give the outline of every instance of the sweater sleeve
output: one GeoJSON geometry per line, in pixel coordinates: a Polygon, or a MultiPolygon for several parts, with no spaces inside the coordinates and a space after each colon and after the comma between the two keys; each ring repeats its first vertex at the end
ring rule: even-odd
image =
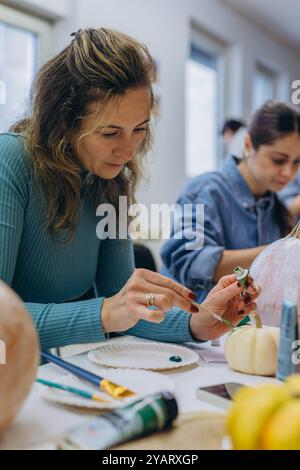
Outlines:
{"type": "Polygon", "coordinates": [[[13,281],[19,246],[23,230],[24,214],[28,197],[29,175],[28,169],[25,162],[25,158],[21,158],[25,151],[16,137],[7,135],[2,135],[0,141],[0,252],[1,256],[0,261],[0,277],[5,282],[11,286],[13,281]]]}
{"type": "Polygon", "coordinates": [[[102,326],[101,319],[101,309],[104,298],[98,298],[84,301],[56,304],[42,304],[26,302],[25,305],[32,317],[38,332],[40,339],[41,349],[46,349],[76,344],[105,341],[106,339],[102,326]]]}

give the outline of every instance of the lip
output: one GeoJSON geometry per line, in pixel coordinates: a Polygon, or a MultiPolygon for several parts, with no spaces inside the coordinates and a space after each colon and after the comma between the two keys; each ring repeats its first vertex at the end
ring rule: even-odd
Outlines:
{"type": "Polygon", "coordinates": [[[286,182],[274,181],[275,184],[280,186],[284,186],[288,184],[288,182],[286,182]]]}
{"type": "Polygon", "coordinates": [[[106,162],[106,164],[114,168],[120,168],[124,166],[124,164],[114,164],[106,162]]]}

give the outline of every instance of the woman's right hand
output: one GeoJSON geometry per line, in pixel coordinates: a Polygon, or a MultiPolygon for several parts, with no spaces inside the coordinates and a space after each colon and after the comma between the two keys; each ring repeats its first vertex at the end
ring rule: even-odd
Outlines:
{"type": "Polygon", "coordinates": [[[140,320],[144,320],[155,323],[161,323],[164,319],[165,313],[176,306],[185,311],[192,313],[196,313],[200,310],[191,303],[197,297],[189,289],[184,287],[172,280],[160,274],[143,269],[136,269],[132,276],[118,294],[110,298],[104,300],[101,313],[101,317],[103,328],[105,333],[126,331],[136,325],[140,320]],[[149,309],[149,305],[147,305],[147,294],[154,293],[153,305],[156,309],[149,309]]]}

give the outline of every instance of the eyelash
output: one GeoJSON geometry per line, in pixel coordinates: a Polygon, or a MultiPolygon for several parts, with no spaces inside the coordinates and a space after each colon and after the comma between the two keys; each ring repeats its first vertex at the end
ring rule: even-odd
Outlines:
{"type": "MultiPolygon", "coordinates": [[[[108,134],[100,133],[101,136],[108,138],[113,137],[119,134],[117,133],[119,132],[116,132],[108,134]]],[[[149,129],[145,128],[141,128],[139,129],[135,129],[134,133],[135,132],[145,132],[149,129]]]]}
{"type": "Polygon", "coordinates": [[[286,163],[286,160],[277,160],[273,159],[273,163],[276,165],[282,166],[283,165],[286,163]]]}
{"type": "MultiPolygon", "coordinates": [[[[286,160],[274,160],[273,158],[273,163],[276,165],[281,166],[285,164],[286,162],[286,160]]],[[[296,165],[300,165],[300,161],[296,161],[292,164],[296,165]]]]}

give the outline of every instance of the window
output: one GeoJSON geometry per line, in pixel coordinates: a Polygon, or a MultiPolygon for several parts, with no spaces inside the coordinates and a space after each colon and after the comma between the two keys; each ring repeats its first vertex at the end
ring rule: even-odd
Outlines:
{"type": "Polygon", "coordinates": [[[49,40],[50,27],[47,22],[41,21],[19,12],[0,5],[0,83],[1,87],[0,108],[0,132],[6,131],[13,122],[24,115],[31,85],[37,68],[42,57],[45,58],[47,47],[49,40]]]}
{"type": "Polygon", "coordinates": [[[276,98],[276,83],[277,77],[276,73],[272,70],[260,64],[257,64],[254,77],[253,100],[253,109],[254,113],[259,107],[261,107],[267,100],[276,98]]]}
{"type": "Polygon", "coordinates": [[[225,88],[228,77],[227,45],[200,27],[192,21],[190,33],[190,48],[186,64],[186,103],[185,116],[186,120],[185,131],[185,164],[186,176],[191,177],[209,171],[216,170],[223,157],[223,151],[222,140],[219,131],[223,122],[225,109],[225,88]]]}
{"type": "Polygon", "coordinates": [[[192,177],[198,174],[216,169],[217,165],[217,105],[218,83],[217,61],[216,57],[192,46],[190,59],[188,61],[186,69],[186,82],[187,86],[186,107],[186,173],[188,177],[192,177]]]}
{"type": "Polygon", "coordinates": [[[0,131],[6,130],[14,119],[18,118],[18,113],[25,109],[26,101],[36,68],[36,58],[37,38],[35,34],[0,22],[0,63],[1,77],[5,85],[6,91],[6,97],[5,104],[0,109],[0,131]]]}

